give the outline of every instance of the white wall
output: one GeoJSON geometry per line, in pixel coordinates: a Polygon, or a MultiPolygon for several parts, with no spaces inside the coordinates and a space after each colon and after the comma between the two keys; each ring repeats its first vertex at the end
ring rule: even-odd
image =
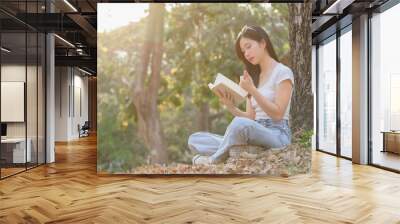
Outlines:
{"type": "MultiPolygon", "coordinates": [[[[7,64],[1,66],[1,81],[6,82],[10,81],[11,82],[17,81],[18,82],[26,82],[25,77],[27,71],[29,76],[36,73],[36,67],[32,66],[19,65],[7,64]]],[[[31,132],[28,130],[36,130],[36,121],[37,117],[36,113],[32,113],[32,111],[36,111],[36,88],[27,88],[27,107],[31,108],[27,108],[28,132],[28,137],[32,137],[29,136],[31,132]]],[[[26,122],[7,122],[7,137],[25,137],[25,130],[26,122]]],[[[29,85],[33,85],[36,86],[36,80],[29,80],[29,77],[28,78],[29,85]]],[[[6,110],[9,108],[1,108],[1,110],[6,110]]]]}
{"type": "Polygon", "coordinates": [[[71,132],[70,134],[75,138],[77,138],[79,134],[78,131],[78,124],[83,125],[85,121],[88,121],[88,79],[87,77],[83,77],[79,75],[76,75],[76,71],[75,69],[74,81],[73,86],[74,84],[74,96],[72,96],[74,100],[74,104],[70,103],[74,106],[71,111],[72,111],[71,128],[72,126],[71,132]]]}
{"type": "Polygon", "coordinates": [[[67,141],[79,138],[78,128],[78,124],[83,125],[88,119],[88,78],[75,68],[69,67],[56,67],[56,75],[55,108],[55,122],[56,124],[55,141],[67,141]],[[80,114],[79,106],[81,106],[81,112],[80,114]]]}
{"type": "MultiPolygon", "coordinates": [[[[26,69],[25,65],[12,65],[8,64],[10,65],[2,65],[1,68],[1,81],[16,81],[25,82],[26,69]]],[[[23,122],[13,122],[7,124],[7,136],[10,137],[25,137],[25,123],[23,122]]],[[[7,110],[7,108],[1,108],[1,110],[7,110]]],[[[28,71],[32,68],[28,67],[28,71]]]]}
{"type": "Polygon", "coordinates": [[[70,77],[68,71],[70,70],[66,67],[56,67],[55,70],[55,141],[68,141],[68,115],[69,117],[68,108],[68,102],[69,98],[68,93],[68,88],[70,81],[70,77]]]}

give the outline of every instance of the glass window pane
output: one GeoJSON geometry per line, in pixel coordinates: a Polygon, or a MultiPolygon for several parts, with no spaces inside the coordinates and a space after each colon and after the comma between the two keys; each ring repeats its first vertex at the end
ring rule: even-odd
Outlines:
{"type": "Polygon", "coordinates": [[[37,65],[38,61],[37,52],[38,38],[36,32],[28,32],[27,35],[28,40],[27,43],[28,52],[27,59],[27,93],[26,97],[27,103],[27,141],[29,145],[31,152],[30,157],[31,155],[30,162],[27,164],[28,168],[33,167],[37,165],[37,156],[38,158],[37,149],[37,113],[37,77],[38,69],[37,65]]]}
{"type": "Polygon", "coordinates": [[[38,68],[38,164],[42,164],[45,163],[45,56],[46,58],[45,49],[45,35],[39,32],[38,51],[38,61],[39,59],[38,68]]]}
{"type": "Polygon", "coordinates": [[[351,30],[341,35],[340,40],[340,98],[340,109],[341,131],[341,145],[340,149],[343,156],[351,158],[352,156],[352,35],[351,30]]]}
{"type": "Polygon", "coordinates": [[[318,145],[319,149],[327,152],[336,153],[336,43],[335,39],[325,44],[319,46],[318,51],[318,114],[319,118],[318,129],[318,145]]]}
{"type": "Polygon", "coordinates": [[[1,65],[1,121],[3,128],[1,144],[1,152],[2,178],[25,170],[26,161],[30,161],[30,149],[26,142],[25,98],[26,84],[26,32],[3,32],[1,35],[1,45],[7,51],[1,50],[1,65]]]}
{"type": "Polygon", "coordinates": [[[379,14],[374,15],[371,20],[372,32],[372,75],[371,79],[372,97],[371,101],[372,107],[371,115],[372,123],[371,127],[372,137],[372,163],[393,169],[400,170],[400,133],[395,137],[389,137],[393,140],[387,139],[385,140],[382,132],[394,130],[400,130],[400,108],[398,96],[400,95],[400,64],[398,60],[398,54],[400,51],[400,44],[398,41],[400,38],[400,32],[392,27],[398,27],[398,21],[400,21],[400,4],[397,5],[379,14]],[[387,144],[385,148],[384,142],[387,144]]]}
{"type": "MultiPolygon", "coordinates": [[[[2,23],[0,28],[1,58],[0,62],[1,68],[1,83],[2,103],[0,108],[2,116],[1,120],[2,128],[2,141],[0,147],[0,168],[1,178],[8,176],[45,162],[45,74],[45,35],[32,28],[27,27],[23,22],[16,20],[1,12],[0,16],[3,20],[7,20],[7,23],[2,23]]],[[[15,14],[32,13],[45,13],[45,0],[38,1],[0,1],[0,7],[15,14]]]]}

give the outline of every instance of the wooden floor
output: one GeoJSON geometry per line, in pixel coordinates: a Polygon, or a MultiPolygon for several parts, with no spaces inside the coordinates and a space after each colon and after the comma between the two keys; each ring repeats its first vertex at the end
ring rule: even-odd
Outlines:
{"type": "Polygon", "coordinates": [[[159,178],[124,176],[96,176],[96,140],[94,136],[69,144],[58,144],[56,148],[56,163],[40,167],[0,181],[0,223],[178,223],[374,223],[400,223],[400,175],[369,166],[352,165],[349,161],[318,152],[313,153],[313,168],[311,174],[288,178],[266,177],[170,177],[159,178]]]}
{"type": "Polygon", "coordinates": [[[373,156],[373,163],[379,165],[393,169],[398,170],[400,170],[400,155],[398,154],[393,153],[389,152],[382,152],[378,150],[375,150],[373,156]]]}
{"type": "Polygon", "coordinates": [[[22,172],[26,170],[25,167],[23,168],[1,168],[1,177],[3,178],[17,173],[22,172]]]}

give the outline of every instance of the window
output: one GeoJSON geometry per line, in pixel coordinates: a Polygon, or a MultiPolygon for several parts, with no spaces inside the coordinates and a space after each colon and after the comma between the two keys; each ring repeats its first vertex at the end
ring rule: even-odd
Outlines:
{"type": "MultiPolygon", "coordinates": [[[[15,22],[15,18],[0,11],[0,16],[5,21],[10,22],[1,24],[0,35],[1,54],[0,61],[0,75],[2,99],[8,99],[13,96],[23,102],[17,107],[18,111],[12,110],[3,102],[0,106],[0,111],[4,114],[8,115],[11,119],[5,116],[1,118],[2,129],[2,144],[0,144],[0,177],[1,179],[37,166],[41,164],[45,163],[45,62],[46,55],[45,48],[45,34],[20,22],[15,22]],[[16,120],[11,118],[18,115],[16,120]]],[[[43,9],[44,1],[36,1],[32,2],[19,2],[17,12],[21,14],[26,13],[40,13],[43,9]]],[[[0,6],[4,6],[10,4],[15,5],[11,2],[1,2],[0,6]]],[[[19,101],[12,102],[8,101],[17,104],[19,101]]]]}
{"type": "Polygon", "coordinates": [[[342,156],[350,158],[352,157],[352,93],[352,38],[351,25],[348,31],[343,33],[340,37],[340,123],[340,127],[341,141],[340,151],[342,156]]]}
{"type": "Polygon", "coordinates": [[[400,155],[388,152],[381,152],[384,150],[383,131],[400,130],[400,102],[399,98],[400,94],[400,64],[398,60],[398,55],[400,51],[400,44],[398,41],[400,38],[400,34],[396,28],[400,19],[400,3],[379,14],[375,14],[371,19],[371,69],[371,97],[370,101],[371,107],[371,119],[372,161],[373,164],[382,166],[393,169],[400,170],[400,155]]]}
{"type": "Polygon", "coordinates": [[[318,149],[328,152],[332,153],[336,153],[336,42],[335,36],[330,39],[333,39],[319,46],[318,51],[318,115],[319,119],[318,126],[318,149]]]}

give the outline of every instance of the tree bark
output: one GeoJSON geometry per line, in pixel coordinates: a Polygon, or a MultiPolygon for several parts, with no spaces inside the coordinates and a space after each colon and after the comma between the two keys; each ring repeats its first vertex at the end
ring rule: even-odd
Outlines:
{"type": "Polygon", "coordinates": [[[291,105],[290,117],[292,131],[295,132],[299,130],[313,130],[313,102],[311,66],[311,54],[312,50],[311,35],[311,25],[312,5],[310,0],[306,0],[305,3],[292,3],[288,4],[289,14],[289,34],[290,52],[289,63],[293,71],[295,80],[294,89],[291,105]]]}
{"type": "Polygon", "coordinates": [[[150,151],[148,163],[153,164],[163,164],[167,163],[167,154],[165,148],[165,142],[158,109],[158,91],[160,84],[160,79],[161,63],[163,51],[164,12],[165,8],[164,4],[150,4],[149,14],[147,24],[145,40],[141,50],[141,59],[137,66],[133,91],[134,98],[133,100],[138,117],[138,133],[150,151]],[[149,75],[149,68],[152,68],[149,75]]]}
{"type": "Polygon", "coordinates": [[[199,114],[198,117],[199,117],[198,122],[198,130],[201,131],[209,131],[210,129],[210,123],[209,108],[209,104],[206,102],[202,102],[199,108],[198,113],[199,114]]]}

